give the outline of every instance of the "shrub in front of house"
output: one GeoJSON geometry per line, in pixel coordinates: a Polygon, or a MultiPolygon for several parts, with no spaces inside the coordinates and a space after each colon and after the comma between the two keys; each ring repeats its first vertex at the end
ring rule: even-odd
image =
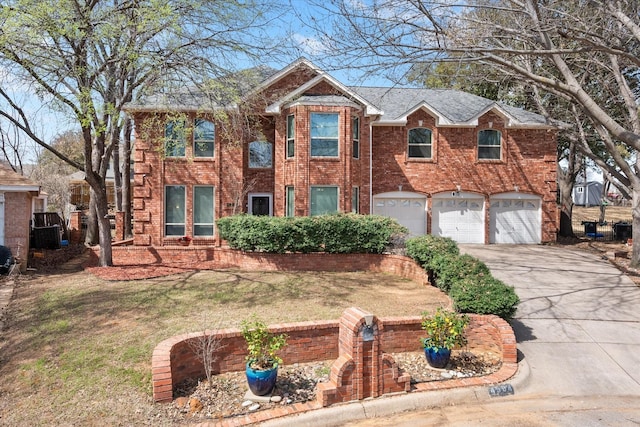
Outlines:
{"type": "Polygon", "coordinates": [[[311,217],[281,217],[253,216],[244,214],[221,218],[217,222],[220,237],[226,241],[231,248],[246,251],[255,251],[276,253],[299,252],[305,253],[314,252],[341,253],[382,253],[394,235],[406,233],[406,229],[390,218],[381,216],[369,215],[345,214],[326,215],[311,217]]]}
{"type": "Polygon", "coordinates": [[[512,317],[516,310],[519,300],[513,288],[494,278],[485,264],[476,258],[466,254],[460,255],[457,244],[452,239],[430,235],[414,237],[406,241],[407,254],[430,273],[432,283],[445,292],[452,298],[455,308],[461,312],[481,314],[494,314],[505,319],[512,317]]]}
{"type": "Polygon", "coordinates": [[[470,277],[454,283],[449,292],[449,296],[453,299],[455,308],[461,312],[481,314],[494,314],[504,319],[509,319],[514,315],[520,300],[512,286],[506,286],[503,282],[490,276],[470,277]]]}
{"type": "Polygon", "coordinates": [[[448,292],[453,284],[469,277],[477,277],[480,279],[491,276],[489,269],[483,262],[468,254],[456,255],[445,253],[446,254],[433,256],[431,263],[433,274],[432,276],[436,286],[446,292],[448,292]]]}
{"type": "Polygon", "coordinates": [[[424,235],[409,239],[405,242],[407,255],[420,264],[425,270],[433,272],[435,264],[436,258],[446,256],[459,255],[459,249],[455,241],[449,238],[441,237],[430,235],[424,235]]]}

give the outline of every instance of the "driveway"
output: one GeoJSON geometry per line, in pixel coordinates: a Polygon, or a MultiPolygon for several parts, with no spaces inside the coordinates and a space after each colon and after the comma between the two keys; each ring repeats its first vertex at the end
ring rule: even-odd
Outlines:
{"type": "Polygon", "coordinates": [[[514,395],[490,398],[487,388],[465,389],[404,395],[327,408],[304,416],[264,423],[270,426],[307,425],[311,426],[408,427],[440,425],[455,426],[481,425],[500,426],[636,426],[640,424],[640,288],[602,257],[586,252],[552,246],[524,245],[460,245],[461,252],[477,257],[487,264],[495,277],[515,287],[521,301],[512,323],[518,343],[521,369],[512,380],[514,395]]]}
{"type": "Polygon", "coordinates": [[[486,263],[495,277],[515,287],[521,301],[512,323],[520,351],[530,369],[530,381],[523,391],[530,394],[569,396],[640,396],[640,289],[627,277],[605,259],[597,255],[559,247],[530,245],[522,246],[477,246],[465,245],[460,250],[480,259],[486,263]]]}

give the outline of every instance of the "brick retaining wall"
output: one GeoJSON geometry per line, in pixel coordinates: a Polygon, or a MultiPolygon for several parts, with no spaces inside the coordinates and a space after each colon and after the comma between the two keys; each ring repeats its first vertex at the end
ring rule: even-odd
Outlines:
{"type": "MultiPolygon", "coordinates": [[[[425,285],[429,283],[428,275],[424,269],[409,257],[384,254],[351,254],[303,253],[283,254],[244,252],[227,248],[196,246],[187,247],[173,246],[154,247],[144,246],[121,246],[112,248],[112,257],[114,266],[139,265],[159,265],[197,269],[221,269],[234,268],[265,271],[361,271],[382,272],[397,275],[425,285]]],[[[97,246],[93,251],[100,251],[97,246]]]]}
{"type": "MultiPolygon", "coordinates": [[[[375,396],[394,391],[409,384],[407,374],[399,376],[397,365],[389,353],[395,352],[414,351],[420,348],[418,339],[424,335],[420,327],[420,317],[405,317],[373,318],[379,344],[367,347],[369,352],[375,352],[369,357],[358,359],[340,349],[339,341],[359,344],[351,338],[338,337],[345,332],[340,329],[340,321],[326,321],[271,325],[269,329],[276,333],[285,333],[289,335],[288,345],[282,353],[285,364],[309,362],[315,360],[335,360],[329,383],[322,383],[318,395],[318,400],[283,409],[264,411],[246,416],[247,423],[257,422],[258,418],[264,419],[317,408],[341,401],[349,401],[360,397],[375,396]],[[350,383],[351,375],[342,376],[344,368],[366,377],[370,371],[366,366],[356,369],[357,363],[375,358],[382,361],[380,368],[372,371],[378,373],[381,386],[379,390],[356,387],[357,383],[350,383]]],[[[497,316],[471,314],[467,333],[469,351],[495,350],[502,358],[502,366],[498,371],[487,376],[420,383],[415,385],[415,390],[420,391],[495,384],[509,379],[517,370],[517,355],[515,335],[509,324],[497,316]]],[[[170,402],[173,398],[173,387],[187,377],[204,377],[203,366],[195,357],[187,342],[195,339],[202,334],[192,333],[172,337],[158,344],[153,353],[152,364],[153,398],[159,402],[170,402]]],[[[211,332],[217,335],[222,345],[213,373],[244,370],[246,347],[239,329],[225,329],[211,332]]],[[[360,310],[353,308],[344,312],[354,318],[347,318],[347,323],[353,323],[357,332],[359,322],[348,311],[360,310]]]]}

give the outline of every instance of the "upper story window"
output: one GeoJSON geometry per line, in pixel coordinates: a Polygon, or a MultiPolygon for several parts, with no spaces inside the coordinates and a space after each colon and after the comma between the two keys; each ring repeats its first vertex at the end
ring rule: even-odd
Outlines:
{"type": "Polygon", "coordinates": [[[311,157],[338,157],[339,153],[338,147],[339,145],[339,113],[311,113],[311,157]]]}
{"type": "Polygon", "coordinates": [[[478,131],[478,159],[483,160],[501,160],[501,132],[496,130],[489,129],[487,130],[478,131]]]}
{"type": "Polygon", "coordinates": [[[296,116],[292,115],[287,116],[286,140],[286,158],[290,158],[294,157],[295,153],[295,117],[296,116]]]}
{"type": "Polygon", "coordinates": [[[358,117],[354,117],[352,121],[352,143],[353,145],[352,149],[353,153],[352,157],[358,159],[360,155],[360,121],[358,117]]]}
{"type": "Polygon", "coordinates": [[[408,131],[408,158],[421,158],[428,159],[432,158],[432,130],[425,128],[415,128],[408,131]]]}
{"type": "Polygon", "coordinates": [[[185,120],[169,120],[165,126],[165,134],[164,151],[166,157],[185,157],[186,125],[185,120]]]}
{"type": "Polygon", "coordinates": [[[249,168],[272,168],[272,144],[267,141],[254,141],[249,144],[249,168]]]}
{"type": "Polygon", "coordinates": [[[215,127],[213,122],[206,120],[196,118],[194,125],[194,144],[193,149],[194,157],[214,157],[215,127]]]}

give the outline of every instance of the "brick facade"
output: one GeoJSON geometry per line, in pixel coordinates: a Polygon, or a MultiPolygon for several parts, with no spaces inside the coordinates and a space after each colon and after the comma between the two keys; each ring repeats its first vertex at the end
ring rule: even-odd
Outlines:
{"type": "MultiPolygon", "coordinates": [[[[286,196],[288,187],[293,187],[295,203],[294,216],[310,215],[310,195],[312,186],[332,186],[338,189],[338,212],[352,212],[353,191],[359,191],[359,213],[372,213],[375,195],[400,190],[424,196],[427,201],[426,228],[429,233],[433,229],[430,201],[434,195],[456,191],[477,194],[484,199],[485,244],[490,242],[490,198],[496,195],[512,193],[535,196],[541,203],[541,242],[555,241],[557,231],[556,178],[556,129],[539,123],[520,125],[497,107],[489,109],[468,122],[441,125],[442,117],[425,107],[408,112],[405,119],[388,122],[380,121],[381,112],[371,112],[366,104],[345,87],[303,62],[274,78],[247,100],[238,116],[181,107],[188,125],[197,117],[213,121],[216,125],[214,158],[194,158],[192,144],[187,143],[184,158],[168,158],[163,155],[164,124],[176,112],[162,112],[159,107],[128,108],[136,123],[133,196],[134,222],[134,244],[158,246],[173,245],[179,236],[165,237],[164,193],[166,185],[184,185],[186,190],[185,217],[186,234],[191,236],[194,225],[193,213],[194,185],[214,186],[214,219],[248,210],[250,194],[265,194],[271,197],[273,216],[287,215],[286,196]],[[310,133],[311,113],[339,113],[338,157],[311,157],[310,152],[310,133]],[[432,130],[432,156],[428,159],[409,158],[407,154],[408,131],[417,126],[432,130]],[[500,160],[478,160],[478,131],[487,129],[500,130],[502,137],[500,160]],[[272,168],[249,169],[249,143],[258,139],[272,143],[272,168]],[[293,115],[295,122],[295,156],[286,157],[286,124],[288,115],[293,115]],[[353,157],[352,120],[357,117],[360,124],[359,157],[353,157]],[[245,119],[249,126],[239,126],[245,119]]],[[[219,246],[222,242],[216,237],[194,237],[193,246],[219,246]]]]}

